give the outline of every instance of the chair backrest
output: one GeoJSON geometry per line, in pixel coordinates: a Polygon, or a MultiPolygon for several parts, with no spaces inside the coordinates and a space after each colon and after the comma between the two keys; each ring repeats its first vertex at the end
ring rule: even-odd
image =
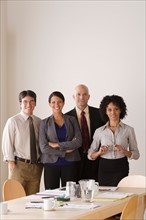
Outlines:
{"type": "Polygon", "coordinates": [[[133,187],[146,188],[146,176],[138,175],[130,175],[124,178],[119,182],[117,186],[120,187],[133,187]]]}
{"type": "Polygon", "coordinates": [[[3,187],[2,193],[3,195],[3,201],[5,201],[15,199],[17,198],[26,196],[25,190],[24,189],[20,182],[14,179],[8,179],[4,182],[3,187]]]}
{"type": "Polygon", "coordinates": [[[135,220],[136,218],[136,214],[138,210],[137,209],[138,200],[138,196],[136,195],[130,198],[129,199],[123,210],[121,215],[120,220],[135,220]]]}
{"type": "MultiPolygon", "coordinates": [[[[146,176],[140,175],[130,175],[124,178],[119,182],[117,186],[120,187],[135,187],[142,188],[146,188],[146,176]]],[[[146,194],[144,197],[144,206],[142,203],[142,206],[139,211],[141,214],[141,216],[144,216],[146,205],[146,194]]]]}

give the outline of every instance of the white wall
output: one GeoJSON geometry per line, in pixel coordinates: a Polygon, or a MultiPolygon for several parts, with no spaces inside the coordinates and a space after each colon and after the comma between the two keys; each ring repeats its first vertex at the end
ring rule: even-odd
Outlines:
{"type": "Polygon", "coordinates": [[[75,106],[72,97],[75,86],[80,83],[85,83],[89,88],[91,97],[89,104],[98,107],[103,96],[110,94],[117,94],[122,96],[127,104],[128,112],[128,116],[124,121],[135,128],[138,143],[141,156],[138,161],[130,161],[130,173],[136,173],[146,175],[145,168],[145,101],[145,5],[145,1],[40,1],[12,1],[7,1],[7,5],[3,5],[3,9],[7,12],[5,29],[6,33],[6,43],[7,47],[6,54],[6,62],[7,78],[4,83],[6,84],[7,98],[6,103],[2,102],[3,113],[7,110],[2,127],[9,116],[15,114],[19,111],[18,98],[18,93],[24,89],[29,89],[33,90],[37,93],[38,97],[37,107],[35,113],[42,118],[47,117],[51,112],[48,106],[47,100],[50,93],[55,90],[60,90],[66,96],[66,104],[64,108],[64,113],[75,106]]]}

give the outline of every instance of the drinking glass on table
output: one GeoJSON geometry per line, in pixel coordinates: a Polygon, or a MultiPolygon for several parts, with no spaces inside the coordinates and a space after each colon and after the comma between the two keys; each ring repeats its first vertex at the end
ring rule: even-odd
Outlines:
{"type": "Polygon", "coordinates": [[[95,189],[95,180],[91,179],[82,179],[84,180],[80,180],[79,182],[81,189],[81,196],[84,201],[91,202],[93,201],[95,189]]]}

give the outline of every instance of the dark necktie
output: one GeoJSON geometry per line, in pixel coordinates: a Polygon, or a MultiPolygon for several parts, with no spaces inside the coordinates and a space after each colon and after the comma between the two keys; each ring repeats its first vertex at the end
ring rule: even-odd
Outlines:
{"type": "Polygon", "coordinates": [[[89,149],[90,141],[89,132],[86,118],[84,114],[86,113],[83,111],[81,113],[81,126],[82,140],[83,152],[86,153],[87,153],[88,149],[89,149]]]}
{"type": "Polygon", "coordinates": [[[33,121],[32,117],[29,117],[29,121],[30,135],[30,150],[31,162],[37,162],[37,158],[36,143],[35,131],[34,128],[33,121]]]}

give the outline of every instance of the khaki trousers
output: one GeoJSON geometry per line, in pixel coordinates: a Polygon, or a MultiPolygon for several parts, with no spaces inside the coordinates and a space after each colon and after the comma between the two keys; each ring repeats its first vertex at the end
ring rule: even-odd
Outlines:
{"type": "Polygon", "coordinates": [[[9,178],[11,179],[15,179],[19,181],[23,186],[25,190],[26,194],[26,195],[37,194],[35,193],[39,192],[40,186],[40,182],[42,173],[43,165],[41,164],[32,164],[26,163],[19,161],[15,161],[16,165],[14,169],[15,170],[9,170],[9,178]]]}

